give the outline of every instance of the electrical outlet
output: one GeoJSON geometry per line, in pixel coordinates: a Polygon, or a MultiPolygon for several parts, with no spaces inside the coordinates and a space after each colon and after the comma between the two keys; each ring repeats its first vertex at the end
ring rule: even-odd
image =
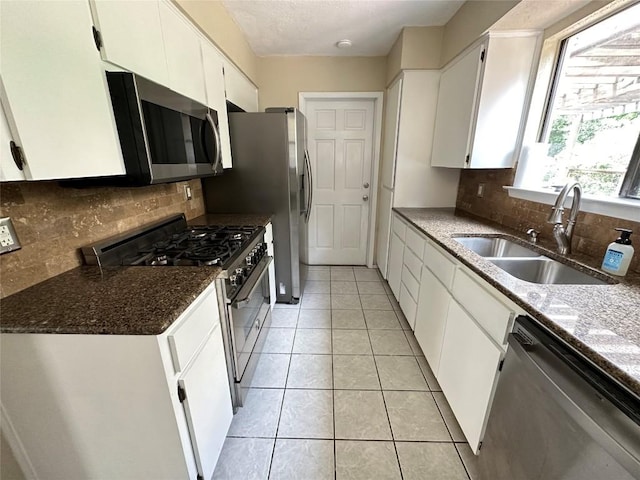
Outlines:
{"type": "Polygon", "coordinates": [[[479,185],[478,183],[477,196],[478,197],[482,198],[484,195],[484,191],[485,185],[484,183],[480,183],[479,185]]]}
{"type": "Polygon", "coordinates": [[[10,252],[21,248],[18,238],[10,218],[9,217],[0,218],[0,254],[10,252]]]}
{"type": "Polygon", "coordinates": [[[184,188],[185,199],[188,201],[192,199],[192,191],[190,186],[189,185],[185,185],[184,188]]]}

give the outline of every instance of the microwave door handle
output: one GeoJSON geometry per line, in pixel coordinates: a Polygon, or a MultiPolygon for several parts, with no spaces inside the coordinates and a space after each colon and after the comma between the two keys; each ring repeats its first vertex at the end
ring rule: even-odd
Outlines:
{"type": "Polygon", "coordinates": [[[222,173],[223,169],[222,166],[221,143],[220,134],[218,128],[213,118],[209,112],[206,115],[206,120],[212,130],[214,136],[215,142],[215,152],[214,157],[211,162],[212,167],[213,171],[217,174],[222,173]]]}

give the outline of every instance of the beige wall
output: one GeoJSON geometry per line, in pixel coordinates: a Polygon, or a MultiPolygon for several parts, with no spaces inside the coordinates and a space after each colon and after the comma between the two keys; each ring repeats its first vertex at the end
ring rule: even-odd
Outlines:
{"type": "Polygon", "coordinates": [[[443,66],[468,46],[472,43],[512,8],[518,4],[520,0],[495,0],[491,1],[467,1],[458,11],[444,27],[441,60],[441,65],[443,66]]]}
{"type": "Polygon", "coordinates": [[[229,57],[254,83],[258,83],[257,58],[243,34],[233,19],[224,7],[221,1],[213,0],[173,0],[176,5],[229,57]]]}
{"type": "Polygon", "coordinates": [[[298,106],[298,92],[327,92],[342,91],[347,92],[370,91],[384,91],[386,82],[386,57],[281,57],[259,57],[259,87],[260,109],[275,106],[298,106]]]}
{"type": "Polygon", "coordinates": [[[402,70],[413,69],[439,69],[444,27],[405,27],[402,31],[389,53],[387,57],[387,85],[390,85],[394,79],[402,70]]]}
{"type": "Polygon", "coordinates": [[[402,66],[403,35],[401,32],[395,42],[391,49],[386,58],[387,68],[386,82],[389,86],[396,76],[401,72],[402,66]]]}

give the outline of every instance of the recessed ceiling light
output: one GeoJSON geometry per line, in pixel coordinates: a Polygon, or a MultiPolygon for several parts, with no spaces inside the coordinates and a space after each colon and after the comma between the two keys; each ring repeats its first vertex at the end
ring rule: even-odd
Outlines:
{"type": "Polygon", "coordinates": [[[336,43],[336,47],[342,49],[346,49],[351,47],[352,45],[352,41],[347,39],[342,39],[344,40],[341,40],[336,43]]]}

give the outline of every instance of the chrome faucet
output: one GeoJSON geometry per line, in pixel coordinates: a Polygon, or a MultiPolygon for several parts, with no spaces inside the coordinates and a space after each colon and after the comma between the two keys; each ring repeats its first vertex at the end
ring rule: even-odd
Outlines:
{"type": "Polygon", "coordinates": [[[558,245],[557,252],[563,255],[571,253],[571,244],[573,232],[580,206],[582,193],[582,189],[579,183],[575,182],[566,184],[559,194],[547,220],[548,223],[554,224],[553,235],[558,245]],[[564,204],[567,196],[572,189],[574,192],[570,213],[566,229],[563,225],[563,220],[564,204]]]}

